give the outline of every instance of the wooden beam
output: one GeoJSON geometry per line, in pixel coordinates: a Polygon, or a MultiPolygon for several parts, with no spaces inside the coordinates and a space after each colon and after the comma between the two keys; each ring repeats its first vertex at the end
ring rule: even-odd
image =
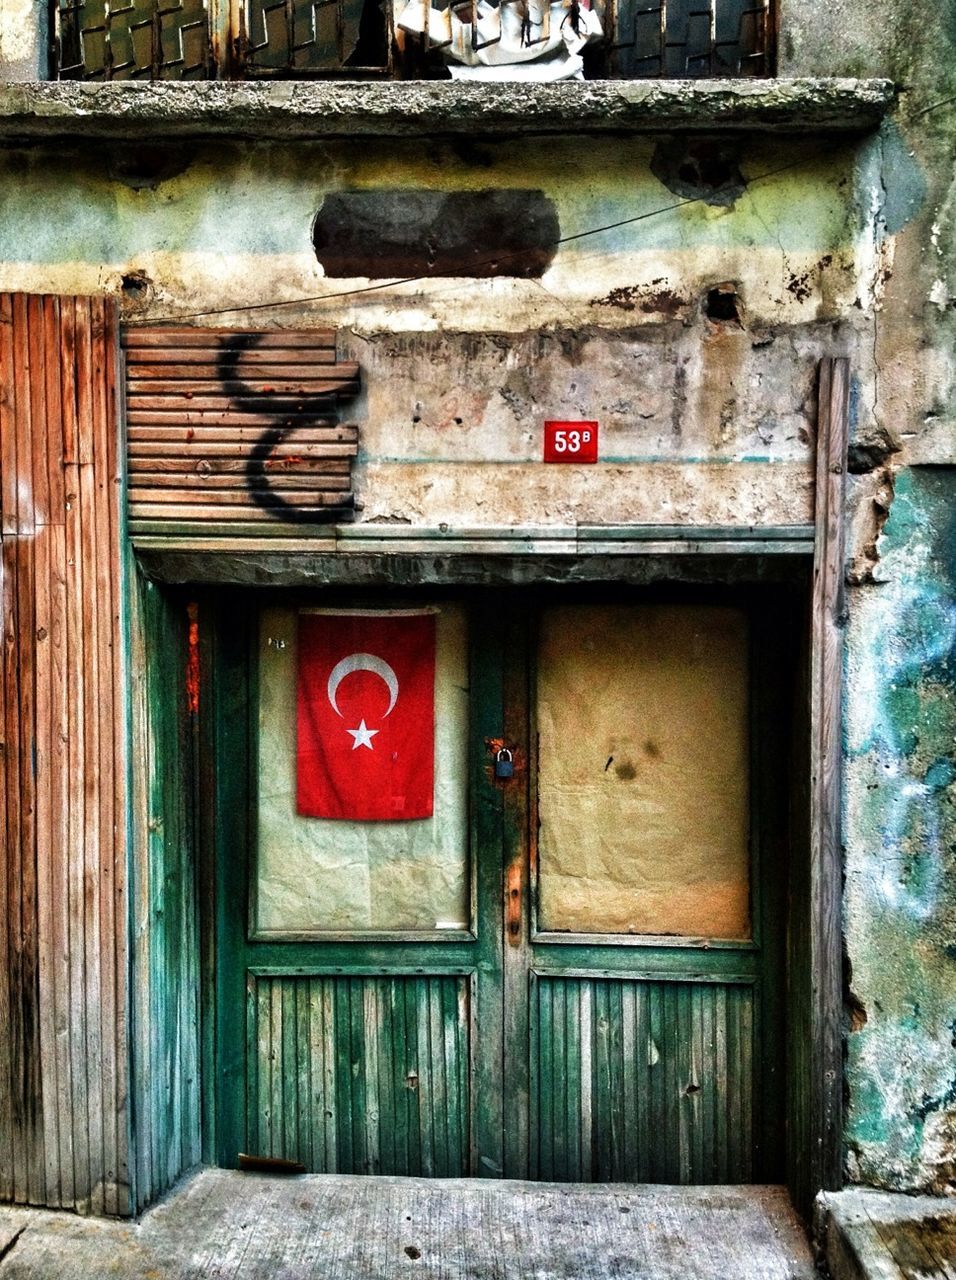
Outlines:
{"type": "MultiPolygon", "coordinates": [[[[122,344],[127,353],[142,349],[185,348],[222,350],[234,348],[237,336],[236,329],[226,329],[145,325],[128,327],[124,330],[122,344]]],[[[330,328],[298,331],[276,330],[256,333],[255,350],[273,349],[296,349],[305,351],[335,349],[336,331],[330,328]]]]}
{"type": "Polygon", "coordinates": [[[843,1174],[842,1053],[843,1021],[842,978],[842,860],[841,835],[842,668],[844,635],[845,525],[844,510],[848,437],[849,363],[846,358],[826,358],[820,365],[815,518],[816,532],[813,577],[810,668],[810,761],[809,940],[811,1041],[809,1067],[809,1193],[840,1188],[843,1174]]]}

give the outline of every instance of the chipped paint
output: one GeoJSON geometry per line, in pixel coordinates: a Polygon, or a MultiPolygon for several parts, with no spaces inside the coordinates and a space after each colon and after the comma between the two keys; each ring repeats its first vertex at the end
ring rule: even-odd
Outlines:
{"type": "Polygon", "coordinates": [[[951,942],[956,925],[956,741],[953,718],[956,673],[956,469],[907,469],[897,476],[895,500],[880,541],[881,585],[851,593],[846,732],[847,937],[856,1005],[866,1013],[849,1035],[848,1159],[852,1179],[886,1186],[943,1191],[953,1163],[950,1143],[940,1141],[941,1126],[952,1133],[956,1118],[956,961],[951,942]]]}
{"type": "MultiPolygon", "coordinates": [[[[160,158],[118,145],[95,153],[8,152],[5,157],[9,214],[0,221],[0,286],[32,290],[117,292],[131,320],[193,314],[203,323],[249,325],[249,315],[223,308],[307,299],[254,318],[288,327],[334,324],[344,353],[362,364],[366,393],[355,412],[363,446],[355,477],[360,520],[455,525],[572,524],[578,521],[800,524],[811,519],[816,364],[837,342],[852,350],[869,348],[869,319],[852,306],[861,291],[853,258],[868,213],[846,199],[851,145],[794,140],[784,161],[769,140],[757,137],[732,149],[741,189],[730,206],[678,201],[651,168],[656,146],[651,139],[553,138],[545,148],[526,140],[486,143],[479,164],[466,149],[441,141],[252,145],[189,143],[160,158]],[[326,280],[312,246],[314,218],[332,193],[432,192],[435,197],[540,192],[557,238],[540,279],[436,277],[363,291],[369,277],[326,280]],[[594,477],[540,471],[542,422],[554,416],[602,420],[602,458],[594,477]],[[706,300],[731,298],[736,319],[723,319],[706,300]]],[[[494,229],[488,226],[487,253],[495,253],[494,229]]]]}
{"type": "MultiPolygon", "coordinates": [[[[811,517],[815,407],[812,372],[821,354],[848,354],[853,368],[846,718],[846,946],[849,963],[846,1139],[849,1177],[890,1188],[952,1190],[956,1161],[956,868],[954,729],[956,600],[956,179],[951,158],[956,115],[956,28],[951,7],[808,0],[784,13],[778,94],[800,75],[886,75],[904,87],[897,116],[864,140],[750,134],[734,150],[731,188],[714,202],[655,174],[653,137],[572,133],[512,138],[270,142],[185,140],[170,163],[152,163],[131,144],[34,144],[1,157],[0,287],[30,291],[114,293],[137,319],[282,301],[294,304],[255,317],[282,326],[333,324],[366,373],[356,485],[361,521],[374,525],[571,526],[581,520],[782,524],[811,517]],[[364,293],[367,277],[328,281],[311,248],[312,219],[330,192],[420,188],[438,192],[516,188],[540,189],[555,206],[562,241],[540,280],[434,278],[364,293]],[[587,475],[539,466],[538,423],[553,414],[601,418],[605,456],[587,475]],[[737,317],[708,311],[708,297],[730,286],[735,290],[737,317]]],[[[28,0],[6,0],[0,11],[0,62],[37,57],[28,0]]],[[[203,323],[249,324],[242,310],[200,317],[203,323]]],[[[530,107],[502,90],[517,115],[530,107]]],[[[679,86],[692,112],[694,88],[679,86]]]]}

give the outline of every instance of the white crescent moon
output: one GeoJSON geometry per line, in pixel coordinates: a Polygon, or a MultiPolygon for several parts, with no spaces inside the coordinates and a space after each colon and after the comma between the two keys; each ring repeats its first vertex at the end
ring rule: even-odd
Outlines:
{"type": "Polygon", "coordinates": [[[385,713],[386,718],[394,707],[399,693],[399,683],[396,674],[391,666],[381,658],[367,653],[353,653],[340,660],[331,671],[328,681],[327,691],[329,701],[338,715],[343,716],[337,705],[336,696],[339,685],[349,675],[358,671],[367,670],[379,676],[388,687],[390,699],[389,705],[385,713]]]}

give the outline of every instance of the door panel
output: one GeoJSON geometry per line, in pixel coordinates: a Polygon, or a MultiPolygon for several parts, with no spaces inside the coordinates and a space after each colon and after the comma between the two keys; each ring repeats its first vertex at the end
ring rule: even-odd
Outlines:
{"type": "Polygon", "coordinates": [[[217,1101],[219,1163],[234,1168],[240,1153],[299,1162],[309,1171],[440,1176],[499,1175],[502,1168],[501,794],[491,780],[484,743],[502,724],[501,643],[496,627],[454,601],[439,601],[435,706],[446,721],[436,732],[436,821],[354,823],[298,817],[294,799],[294,602],[257,609],[240,596],[222,604],[216,619],[212,695],[216,752],[218,921],[217,1037],[220,1080],[217,1101]],[[269,898],[269,921],[256,911],[256,897],[269,898]]]}
{"type": "MultiPolygon", "coordinates": [[[[546,604],[530,624],[528,694],[531,803],[527,831],[531,903],[521,944],[505,950],[508,988],[527,1008],[511,1022],[524,1028],[532,1049],[525,1079],[530,1105],[527,1166],[514,1148],[510,1171],[541,1179],[733,1182],[776,1177],[782,1145],[779,1106],[764,1105],[779,1074],[776,984],[782,937],[779,897],[783,861],[760,857],[777,764],[766,691],[755,679],[756,656],[768,650],[766,626],[748,604],[611,602],[546,604]]],[[[507,1076],[524,1068],[518,1036],[506,1039],[507,1076]]]]}
{"type": "Polygon", "coordinates": [[[470,981],[467,975],[281,974],[256,972],[248,975],[249,1143],[255,1153],[300,1162],[309,1172],[366,1171],[384,1174],[453,1177],[468,1173],[470,1016],[470,981]]]}
{"type": "Polygon", "coordinates": [[[714,981],[536,975],[532,984],[535,1071],[533,1176],[545,1180],[704,1183],[746,1182],[752,1179],[752,1114],[755,992],[752,984],[714,981]]]}

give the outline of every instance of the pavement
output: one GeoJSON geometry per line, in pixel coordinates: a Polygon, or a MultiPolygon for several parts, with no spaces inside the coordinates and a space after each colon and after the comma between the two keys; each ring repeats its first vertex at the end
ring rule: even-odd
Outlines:
{"type": "Polygon", "coordinates": [[[43,1210],[0,1208],[0,1280],[71,1280],[75,1277],[134,1277],[138,1280],[180,1280],[206,1277],[281,1280],[557,1280],[819,1280],[805,1234],[783,1187],[685,1187],[609,1184],[597,1185],[316,1175],[287,1177],[204,1169],[177,1186],[167,1198],[136,1221],[102,1220],[43,1210]]]}

